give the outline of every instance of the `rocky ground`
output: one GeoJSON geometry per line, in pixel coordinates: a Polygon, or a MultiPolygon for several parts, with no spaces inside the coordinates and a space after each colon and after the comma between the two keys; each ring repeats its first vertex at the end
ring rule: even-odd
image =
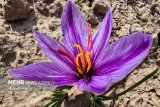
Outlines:
{"type": "MultiPolygon", "coordinates": [[[[60,18],[62,10],[66,0],[0,0],[0,79],[11,78],[7,73],[8,69],[17,67],[29,64],[40,61],[48,60],[41,51],[38,47],[37,43],[32,33],[32,29],[36,29],[40,31],[48,34],[60,41],[62,40],[62,35],[60,25],[60,18]]],[[[143,31],[147,33],[151,33],[154,40],[153,44],[152,49],[148,57],[141,66],[136,69],[131,75],[127,81],[117,92],[125,89],[133,84],[155,69],[157,65],[160,65],[160,50],[157,46],[158,42],[158,34],[160,37],[160,0],[74,0],[75,2],[83,13],[87,20],[92,26],[94,31],[103,19],[108,8],[111,7],[113,11],[113,28],[111,40],[117,40],[117,38],[135,31],[143,31]]],[[[159,107],[160,103],[160,73],[158,73],[153,77],[144,83],[137,88],[116,100],[115,103],[115,107],[159,107]]],[[[40,107],[45,104],[49,101],[51,92],[49,91],[7,91],[3,89],[0,92],[0,107],[40,107]]],[[[108,102],[104,102],[107,106],[110,102],[106,101],[108,102]]],[[[71,103],[78,102],[73,100],[71,103]]],[[[84,98],[82,96],[79,101],[82,99],[84,98]]],[[[77,105],[71,107],[78,107],[77,105]]],[[[3,86],[4,82],[0,85],[3,86]]]]}

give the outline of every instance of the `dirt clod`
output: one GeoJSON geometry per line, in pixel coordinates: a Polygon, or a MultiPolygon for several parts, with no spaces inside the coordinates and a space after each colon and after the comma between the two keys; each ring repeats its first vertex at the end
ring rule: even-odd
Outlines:
{"type": "Polygon", "coordinates": [[[108,1],[102,0],[96,0],[93,2],[93,6],[92,4],[94,12],[97,14],[105,15],[107,10],[109,9],[110,5],[108,1]]]}
{"type": "Polygon", "coordinates": [[[27,2],[23,0],[7,0],[5,4],[4,5],[4,17],[6,21],[14,21],[28,19],[30,15],[32,10],[27,2]]]}

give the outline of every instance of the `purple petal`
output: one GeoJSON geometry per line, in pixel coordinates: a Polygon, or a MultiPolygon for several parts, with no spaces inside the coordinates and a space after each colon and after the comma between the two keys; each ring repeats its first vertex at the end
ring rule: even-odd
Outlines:
{"type": "Polygon", "coordinates": [[[110,86],[111,85],[110,82],[110,78],[107,76],[92,76],[90,80],[91,81],[84,80],[86,79],[81,79],[78,83],[77,85],[79,89],[91,92],[97,94],[101,94],[105,92],[110,86]]]}
{"type": "Polygon", "coordinates": [[[63,38],[64,44],[65,45],[67,49],[71,50],[76,56],[77,52],[76,49],[74,49],[73,45],[76,44],[80,44],[83,49],[85,50],[87,45],[88,39],[88,30],[87,21],[86,23],[85,19],[76,5],[70,0],[68,0],[68,2],[66,4],[62,13],[62,17],[60,18],[62,18],[61,23],[62,31],[64,35],[64,40],[63,38]]]}
{"type": "Polygon", "coordinates": [[[64,48],[64,46],[57,41],[53,38],[52,38],[49,36],[39,32],[35,31],[33,31],[34,34],[36,38],[41,49],[47,56],[48,57],[54,62],[60,62],[62,63],[67,62],[65,63],[69,65],[73,67],[71,68],[74,68],[74,65],[72,60],[74,60],[74,56],[68,51],[64,48]],[[64,56],[66,55],[60,54],[59,51],[62,53],[63,51],[63,53],[67,53],[68,55],[68,57],[64,56]]]}
{"type": "Polygon", "coordinates": [[[109,10],[106,15],[101,25],[94,35],[93,38],[93,44],[94,58],[94,62],[100,53],[101,55],[101,53],[108,43],[109,38],[110,38],[112,27],[112,12],[113,11],[109,10]]]}
{"type": "Polygon", "coordinates": [[[26,66],[15,69],[11,69],[9,73],[10,73],[11,76],[21,79],[35,81],[53,81],[55,85],[71,85],[77,81],[76,77],[76,73],[73,71],[68,67],[64,65],[60,65],[52,62],[41,62],[39,63],[31,64],[26,66]],[[61,67],[62,66],[64,67],[61,67]]]}
{"type": "Polygon", "coordinates": [[[151,35],[142,33],[143,32],[138,32],[134,33],[130,34],[132,35],[122,37],[117,41],[111,44],[105,49],[104,53],[100,55],[94,67],[95,72],[96,71],[95,75],[100,75],[98,76],[105,75],[106,75],[112,78],[112,82],[117,82],[121,80],[125,77],[133,70],[145,59],[148,54],[152,44],[152,40],[151,35]]]}

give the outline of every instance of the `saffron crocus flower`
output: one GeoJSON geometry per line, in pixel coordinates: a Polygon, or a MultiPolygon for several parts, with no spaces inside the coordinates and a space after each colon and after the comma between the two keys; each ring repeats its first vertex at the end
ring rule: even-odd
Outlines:
{"type": "Polygon", "coordinates": [[[63,36],[63,45],[54,39],[49,36],[39,32],[33,31],[34,34],[42,51],[53,61],[51,62],[41,62],[10,70],[10,74],[15,77],[26,80],[41,81],[54,81],[54,85],[59,86],[65,85],[70,86],[77,85],[78,89],[87,91],[98,94],[104,93],[112,84],[117,82],[123,79],[143,61],[148,54],[151,47],[152,41],[151,35],[140,32],[136,32],[126,36],[124,36],[118,40],[110,44],[108,42],[111,34],[112,26],[112,13],[110,9],[107,13],[105,17],[101,24],[93,36],[92,36],[90,23],[88,24],[78,8],[71,0],[69,0],[66,4],[62,13],[62,17],[61,24],[63,36]]]}

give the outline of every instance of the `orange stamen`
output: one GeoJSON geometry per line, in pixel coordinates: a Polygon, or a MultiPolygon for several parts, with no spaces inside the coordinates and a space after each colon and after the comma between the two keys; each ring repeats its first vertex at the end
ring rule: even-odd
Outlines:
{"type": "Polygon", "coordinates": [[[73,45],[78,48],[81,54],[81,58],[80,56],[81,60],[81,61],[83,69],[85,69],[85,64],[86,66],[85,59],[84,52],[80,45],[76,44],[73,45]]]}
{"type": "Polygon", "coordinates": [[[76,44],[74,44],[74,47],[77,47],[79,49],[80,53],[83,53],[84,55],[84,52],[80,45],[76,44]]]}
{"type": "Polygon", "coordinates": [[[85,56],[85,54],[83,50],[80,45],[76,44],[73,45],[78,48],[80,52],[81,53],[77,54],[76,59],[76,63],[75,61],[77,68],[78,72],[81,74],[88,73],[91,68],[91,63],[90,56],[91,52],[87,52],[85,56]],[[80,66],[79,62],[81,62],[82,65],[80,66]]]}
{"type": "Polygon", "coordinates": [[[83,74],[83,72],[80,68],[79,59],[79,57],[83,56],[82,55],[80,52],[76,57],[76,63],[77,69],[80,74],[83,74]]]}

